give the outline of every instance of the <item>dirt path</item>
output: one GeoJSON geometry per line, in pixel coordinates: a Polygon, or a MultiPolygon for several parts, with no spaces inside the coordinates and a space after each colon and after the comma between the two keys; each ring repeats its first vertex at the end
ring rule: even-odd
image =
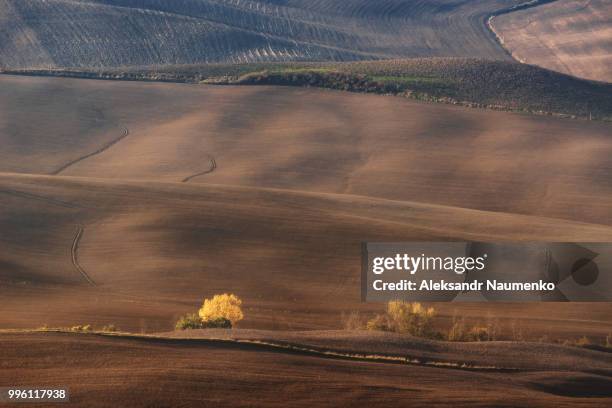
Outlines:
{"type": "Polygon", "coordinates": [[[102,153],[114,145],[122,140],[129,135],[129,128],[123,128],[122,133],[119,137],[111,141],[105,145],[95,151],[80,157],[65,164],[48,174],[53,175],[57,175],[73,165],[87,159],[91,157],[102,153]]]}
{"type": "Polygon", "coordinates": [[[209,167],[207,170],[194,174],[183,179],[182,182],[188,182],[193,179],[202,175],[208,174],[214,172],[217,167],[216,161],[214,157],[210,155],[208,155],[209,161],[209,167]]]}
{"type": "Polygon", "coordinates": [[[78,249],[79,243],[84,231],[83,227],[79,225],[71,246],[71,261],[76,270],[77,270],[90,285],[95,286],[97,285],[80,265],[78,261],[78,249]]]}

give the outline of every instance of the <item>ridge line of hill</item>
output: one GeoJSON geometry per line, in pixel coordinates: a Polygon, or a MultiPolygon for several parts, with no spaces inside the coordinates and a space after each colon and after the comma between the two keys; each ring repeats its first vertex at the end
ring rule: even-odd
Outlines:
{"type": "MultiPolygon", "coordinates": [[[[19,173],[0,172],[0,184],[5,180],[30,180],[34,183],[46,180],[50,182],[76,184],[82,183],[103,186],[137,186],[144,189],[149,188],[172,187],[184,190],[174,190],[172,195],[176,198],[181,198],[183,194],[187,194],[184,198],[188,198],[189,194],[200,189],[222,189],[246,192],[261,192],[275,194],[286,194],[310,198],[337,200],[352,200],[372,203],[385,204],[392,206],[404,206],[416,208],[424,208],[456,211],[472,215],[485,214],[514,217],[537,220],[558,221],[575,225],[595,227],[612,231],[612,226],[605,224],[599,224],[566,218],[527,214],[513,212],[489,210],[417,201],[391,199],[382,197],[345,193],[337,193],[254,186],[206,183],[187,183],[180,181],[156,181],[136,179],[114,179],[89,177],[19,173]]],[[[26,198],[30,198],[28,192],[14,191],[26,198]]],[[[66,203],[76,207],[82,207],[82,205],[75,203],[66,203]]],[[[46,200],[48,197],[38,196],[35,199],[46,200]]],[[[385,222],[396,222],[398,221],[379,219],[385,222]]],[[[352,214],[344,214],[351,217],[360,217],[352,214]]],[[[436,229],[429,227],[425,228],[429,230],[436,229]]]]}

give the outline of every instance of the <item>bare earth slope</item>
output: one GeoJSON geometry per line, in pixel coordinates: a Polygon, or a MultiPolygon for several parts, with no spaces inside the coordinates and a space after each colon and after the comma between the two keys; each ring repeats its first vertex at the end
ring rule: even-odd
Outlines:
{"type": "Polygon", "coordinates": [[[493,23],[496,30],[503,38],[504,45],[517,60],[576,76],[601,81],[612,82],[612,3],[606,0],[559,0],[552,3],[495,17],[493,23]]]}
{"type": "MultiPolygon", "coordinates": [[[[341,311],[380,312],[381,305],[360,303],[360,254],[363,241],[514,240],[573,241],[612,241],[611,123],[532,116],[423,103],[392,97],[286,87],[217,87],[196,85],[76,80],[1,76],[0,89],[0,328],[115,324],[125,331],[148,333],[171,331],[178,317],[195,310],[205,297],[231,290],[243,299],[245,315],[240,327],[259,330],[223,333],[230,341],[210,340],[220,336],[218,332],[195,332],[192,339],[86,335],[77,333],[0,331],[0,386],[33,384],[70,387],[74,405],[185,406],[220,405],[294,406],[341,405],[418,406],[509,406],[525,406],[594,407],[610,405],[610,353],[558,345],[526,343],[451,344],[399,336],[327,331],[341,327],[341,311]],[[340,359],[328,354],[277,347],[294,343],[305,347],[390,355],[401,360],[340,359]],[[275,346],[237,342],[231,339],[272,342],[275,346]],[[326,330],[319,332],[269,332],[260,330],[326,330]]],[[[517,324],[529,339],[572,340],[585,336],[600,345],[610,333],[612,310],[608,303],[438,303],[436,325],[448,327],[452,316],[465,317],[470,324],[496,318],[503,331],[517,324]]]]}
{"type": "Polygon", "coordinates": [[[546,371],[564,370],[569,371],[604,372],[612,366],[612,353],[601,353],[597,351],[554,344],[530,343],[511,341],[481,342],[451,342],[426,339],[397,333],[360,330],[325,330],[295,331],[232,329],[200,329],[157,334],[163,338],[217,340],[226,340],[252,344],[269,345],[296,351],[311,351],[315,353],[337,353],[339,358],[343,355],[368,358],[384,357],[404,357],[407,364],[418,365],[441,366],[445,364],[451,368],[487,371],[537,370],[546,371]]]}
{"type": "Polygon", "coordinates": [[[388,0],[372,2],[368,0],[275,1],[271,0],[176,0],[171,2],[154,0],[48,0],[1,0],[0,5],[0,68],[97,67],[223,62],[352,60],[417,56],[457,56],[508,59],[507,54],[495,41],[483,23],[491,12],[512,4],[518,4],[521,0],[487,0],[475,3],[456,0],[388,0]]]}
{"type": "MultiPolygon", "coordinates": [[[[609,359],[606,353],[588,352],[564,348],[565,356],[572,355],[579,368],[573,371],[561,369],[531,370],[512,372],[485,372],[366,361],[339,360],[246,344],[160,339],[127,338],[51,333],[29,334],[0,334],[0,367],[0,382],[6,383],[3,373],[11,373],[11,383],[33,383],[52,386],[62,385],[70,388],[72,404],[93,407],[114,405],[145,406],[173,406],[196,407],[221,404],[228,407],[254,405],[264,407],[363,406],[405,407],[408,400],[411,407],[451,406],[460,407],[478,407],[507,406],[511,394],[511,406],[548,407],[601,407],[610,405],[610,370],[600,370],[596,373],[588,373],[591,359],[609,359]]],[[[516,358],[528,362],[540,358],[524,343],[516,358]]]]}
{"type": "MultiPolygon", "coordinates": [[[[2,327],[68,326],[81,321],[99,326],[114,323],[127,330],[168,331],[178,316],[194,308],[203,297],[231,289],[245,300],[246,311],[245,327],[305,329],[338,327],[340,311],[360,308],[360,250],[362,241],[447,240],[560,240],[607,241],[612,239],[612,227],[541,218],[353,196],[186,183],[110,182],[99,179],[1,174],[0,191],[2,239],[0,249],[0,285],[2,327]]],[[[483,305],[462,309],[467,316],[483,316],[483,309],[507,319],[533,319],[533,332],[562,338],[573,331],[603,339],[609,330],[610,312],[607,304],[527,305],[483,305]]],[[[458,304],[448,306],[449,316],[458,304]]]]}
{"type": "Polygon", "coordinates": [[[177,182],[225,184],[359,195],[576,220],[612,225],[610,206],[612,145],[610,123],[579,121],[477,110],[461,107],[420,103],[400,98],[320,90],[283,87],[223,87],[2,76],[0,80],[0,143],[0,171],[54,175],[61,168],[60,175],[177,182]],[[587,197],[590,205],[582,205],[587,197]]]}
{"type": "MultiPolygon", "coordinates": [[[[247,301],[250,327],[293,328],[338,327],[338,313],[358,307],[360,242],[371,240],[385,241],[447,239],[607,241],[611,239],[610,198],[610,124],[475,110],[460,107],[420,103],[400,98],[285,87],[225,87],[2,76],[0,80],[0,142],[0,204],[0,270],[4,327],[31,327],[45,324],[114,323],[131,330],[169,330],[178,315],[194,308],[204,296],[232,288],[247,301]]],[[[546,329],[562,338],[577,332],[603,339],[609,330],[609,307],[571,304],[567,307],[503,306],[504,318],[534,317],[527,325],[537,334],[541,317],[547,320],[546,329]]],[[[482,316],[482,308],[463,308],[471,315],[482,316]]]]}

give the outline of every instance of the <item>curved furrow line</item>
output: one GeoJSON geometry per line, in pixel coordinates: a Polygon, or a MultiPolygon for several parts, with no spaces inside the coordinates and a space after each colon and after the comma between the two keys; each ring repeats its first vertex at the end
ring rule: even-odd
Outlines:
{"type": "Polygon", "coordinates": [[[122,134],[117,138],[111,141],[93,152],[89,153],[67,163],[63,165],[49,174],[52,175],[57,175],[68,168],[78,163],[91,157],[102,153],[110,148],[114,145],[122,140],[129,135],[129,128],[123,128],[122,134]]]}
{"type": "Polygon", "coordinates": [[[523,3],[497,10],[493,12],[489,13],[489,15],[485,17],[485,24],[486,28],[498,44],[504,50],[507,55],[520,62],[523,63],[523,61],[517,60],[508,49],[504,45],[505,42],[503,36],[494,28],[493,21],[495,17],[511,13],[517,11],[528,9],[556,1],[558,0],[530,0],[523,3]]]}
{"type": "MultiPolygon", "coordinates": [[[[7,68],[28,68],[51,64],[60,67],[106,67],[245,62],[251,61],[330,60],[334,61],[429,56],[456,56],[494,58],[507,57],[486,28],[487,18],[500,5],[500,0],[485,0],[478,2],[447,0],[433,2],[428,0],[354,0],[342,2],[326,0],[299,0],[288,2],[267,2],[252,0],[183,0],[179,2],[110,0],[51,0],[43,2],[8,0],[9,9],[0,15],[16,20],[6,33],[0,33],[0,40],[10,43],[21,35],[47,39],[44,46],[33,40],[26,44],[13,44],[16,49],[26,49],[29,56],[25,61],[9,53],[9,48],[0,51],[0,57],[7,68]],[[30,35],[28,23],[22,16],[42,16],[30,35]],[[108,41],[103,44],[89,40],[98,36],[109,33],[108,41]],[[74,45],[68,54],[63,47],[66,41],[74,45]],[[261,53],[269,47],[278,49],[277,53],[261,53]],[[129,48],[112,46],[128,41],[129,48]],[[90,15],[100,16],[90,23],[90,15]],[[283,49],[290,50],[279,56],[283,49]]],[[[515,4],[526,0],[508,0],[515,4]]]]}
{"type": "Polygon", "coordinates": [[[96,286],[96,284],[86,272],[80,265],[78,261],[78,250],[80,241],[82,237],[84,231],[83,227],[79,225],[71,246],[71,261],[74,267],[91,286],[96,286]]]}
{"type": "Polygon", "coordinates": [[[210,155],[208,155],[209,161],[209,168],[201,172],[196,173],[187,177],[182,180],[182,182],[188,182],[194,178],[207,174],[212,173],[217,167],[216,161],[214,157],[210,155]]]}

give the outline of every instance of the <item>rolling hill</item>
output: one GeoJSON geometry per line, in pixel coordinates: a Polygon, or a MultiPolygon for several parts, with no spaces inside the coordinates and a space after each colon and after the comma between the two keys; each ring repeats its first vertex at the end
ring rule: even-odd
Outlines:
{"type": "MultiPolygon", "coordinates": [[[[136,180],[116,181],[81,177],[4,174],[0,175],[1,228],[0,267],[2,327],[70,326],[79,322],[100,326],[113,323],[125,330],[150,332],[171,330],[178,316],[194,309],[206,296],[230,290],[244,299],[247,317],[242,327],[277,329],[326,329],[339,327],[342,310],[377,310],[378,304],[360,305],[360,254],[362,241],[455,240],[555,240],[607,241],[612,239],[612,227],[571,221],[350,195],[291,191],[265,188],[136,180]]],[[[570,337],[575,331],[599,340],[606,337],[611,313],[607,304],[495,304],[465,305],[454,303],[438,306],[447,318],[458,311],[469,318],[483,317],[484,311],[503,319],[504,326],[519,318],[532,336],[570,337]]]]}
{"type": "Polygon", "coordinates": [[[583,121],[479,110],[449,105],[427,104],[399,98],[303,88],[192,85],[1,76],[0,99],[3,114],[0,118],[0,171],[52,175],[178,182],[222,184],[358,195],[568,219],[611,225],[609,206],[610,154],[610,122],[583,121]],[[213,158],[216,167],[209,174],[213,158]],[[581,205],[588,196],[589,206],[581,205]]]}
{"type": "Polygon", "coordinates": [[[334,61],[429,56],[476,57],[498,59],[509,58],[485,26],[485,20],[494,11],[520,2],[520,0],[488,0],[476,3],[459,0],[414,1],[402,0],[388,0],[372,2],[368,0],[335,1],[331,0],[306,1],[240,0],[176,0],[171,2],[155,0],[1,0],[0,8],[0,68],[106,67],[223,62],[236,63],[263,61],[334,61]]]}
{"type": "MultiPolygon", "coordinates": [[[[1,76],[0,81],[0,204],[1,327],[116,323],[123,329],[150,332],[170,329],[178,315],[194,309],[203,297],[230,289],[240,295],[248,306],[245,327],[294,329],[337,328],[341,311],[379,306],[359,304],[360,243],[365,240],[387,241],[452,239],[606,241],[612,238],[610,211],[610,124],[423,103],[399,98],[316,89],[267,86],[254,87],[100,81],[78,79],[1,76]]],[[[510,321],[517,318],[534,334],[542,335],[542,319],[548,334],[565,339],[579,333],[603,340],[609,328],[609,308],[605,304],[531,305],[440,305],[440,310],[448,320],[456,309],[475,319],[488,312],[510,321]]]]}
{"type": "MultiPolygon", "coordinates": [[[[0,121],[0,387],[69,387],[71,404],[79,406],[381,406],[460,406],[600,407],[612,402],[612,308],[604,302],[439,302],[426,314],[432,321],[425,337],[379,330],[354,330],[382,311],[383,304],[361,302],[362,243],[415,241],[612,242],[612,84],[572,76],[607,80],[606,9],[604,1],[541,0],[0,0],[0,121]],[[241,298],[245,318],[231,329],[180,330],[176,320],[198,310],[204,298],[230,291],[241,298]],[[532,65],[517,63],[513,58],[527,58],[532,65]]],[[[603,255],[596,278],[599,284],[611,283],[605,273],[610,261],[603,255]]]]}

